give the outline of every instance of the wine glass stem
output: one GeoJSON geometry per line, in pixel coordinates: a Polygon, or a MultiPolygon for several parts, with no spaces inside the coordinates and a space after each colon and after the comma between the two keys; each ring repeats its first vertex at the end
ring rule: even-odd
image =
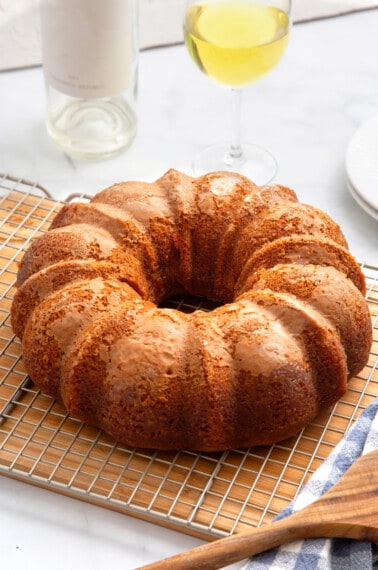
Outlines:
{"type": "Polygon", "coordinates": [[[230,149],[228,154],[225,158],[225,160],[228,165],[232,165],[236,160],[240,160],[242,156],[241,137],[241,96],[242,92],[240,89],[232,88],[232,114],[231,118],[232,122],[231,127],[231,142],[230,149]]]}

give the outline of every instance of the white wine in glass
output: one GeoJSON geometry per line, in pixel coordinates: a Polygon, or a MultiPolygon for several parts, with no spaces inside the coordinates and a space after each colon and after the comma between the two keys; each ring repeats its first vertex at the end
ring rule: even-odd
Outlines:
{"type": "Polygon", "coordinates": [[[232,88],[233,98],[233,119],[231,139],[229,143],[214,145],[201,151],[194,159],[194,170],[197,175],[216,170],[230,170],[246,175],[258,184],[266,184],[274,178],[277,168],[276,160],[268,151],[255,144],[241,144],[241,125],[240,107],[242,87],[259,79],[275,67],[281,59],[287,45],[291,26],[291,0],[187,0],[184,21],[184,38],[190,55],[201,71],[217,82],[232,88]]]}

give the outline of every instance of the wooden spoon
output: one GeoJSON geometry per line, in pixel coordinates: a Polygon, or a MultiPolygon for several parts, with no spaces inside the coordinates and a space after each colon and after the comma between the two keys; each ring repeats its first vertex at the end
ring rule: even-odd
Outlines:
{"type": "Polygon", "coordinates": [[[378,449],[359,458],[333,487],[319,499],[304,509],[288,517],[250,531],[237,533],[231,536],[208,543],[188,551],[142,567],[138,570],[182,570],[205,569],[212,570],[220,568],[283,544],[306,538],[325,537],[351,538],[361,540],[378,541],[378,449]]]}

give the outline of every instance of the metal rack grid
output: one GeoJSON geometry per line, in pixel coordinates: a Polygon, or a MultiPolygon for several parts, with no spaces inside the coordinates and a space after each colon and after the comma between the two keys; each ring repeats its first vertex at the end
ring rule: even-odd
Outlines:
{"type": "MultiPolygon", "coordinates": [[[[360,374],[350,381],[348,392],[330,412],[324,413],[296,437],[270,447],[227,451],[223,453],[165,452],[134,449],[118,444],[103,432],[83,424],[67,414],[63,406],[34,388],[23,367],[20,343],[11,330],[9,314],[18,262],[30,240],[46,230],[61,204],[53,200],[43,188],[27,181],[0,175],[0,468],[0,473],[57,492],[207,539],[215,538],[268,522],[289,503],[303,484],[335,446],[364,408],[378,396],[378,268],[363,267],[368,287],[367,297],[373,320],[374,340],[368,364],[360,374]]],[[[208,307],[206,301],[186,298],[172,301],[176,307],[186,311],[208,307]]]]}

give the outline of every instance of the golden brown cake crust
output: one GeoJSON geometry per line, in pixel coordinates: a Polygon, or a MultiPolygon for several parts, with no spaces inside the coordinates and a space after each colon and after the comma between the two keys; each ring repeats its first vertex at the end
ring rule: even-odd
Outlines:
{"type": "Polygon", "coordinates": [[[100,427],[125,444],[162,449],[222,450],[237,447],[269,444],[294,435],[315,418],[319,411],[334,404],[346,390],[347,379],[361,370],[368,358],[372,334],[370,317],[364,297],[365,283],[360,267],[350,253],[342,230],[328,215],[311,206],[299,203],[293,190],[280,185],[259,187],[241,175],[218,171],[195,179],[172,169],[154,183],[122,182],[100,192],[89,203],[66,204],[55,218],[49,231],[34,241],[21,262],[11,314],[13,330],[22,340],[25,366],[38,387],[63,402],[69,412],[84,421],[100,427]],[[204,296],[221,304],[209,313],[198,310],[190,314],[161,307],[161,303],[176,292],[204,296]]]}

